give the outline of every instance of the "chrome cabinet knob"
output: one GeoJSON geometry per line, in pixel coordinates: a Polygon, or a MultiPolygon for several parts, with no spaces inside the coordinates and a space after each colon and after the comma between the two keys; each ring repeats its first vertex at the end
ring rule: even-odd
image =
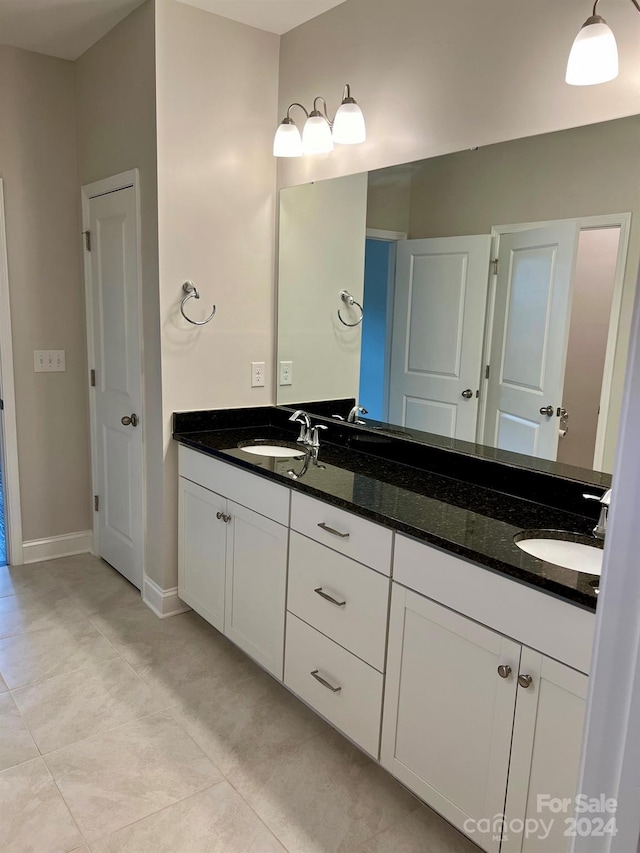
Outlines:
{"type": "Polygon", "coordinates": [[[498,665],[497,671],[500,677],[504,679],[508,678],[512,674],[512,670],[511,666],[507,665],[498,665]]]}
{"type": "Polygon", "coordinates": [[[541,407],[540,409],[540,413],[541,415],[545,415],[551,418],[554,414],[554,410],[553,406],[549,405],[546,407],[541,407]]]}
{"type": "Polygon", "coordinates": [[[470,399],[473,397],[473,393],[472,389],[465,389],[461,394],[462,397],[466,399],[470,399]]]}
{"type": "Polygon", "coordinates": [[[130,426],[137,427],[139,422],[138,416],[135,413],[130,416],[125,416],[121,418],[121,424],[124,426],[130,426]]]}
{"type": "Polygon", "coordinates": [[[518,682],[519,686],[526,689],[530,687],[533,683],[533,679],[531,675],[527,674],[520,674],[518,677],[518,682]]]}
{"type": "Polygon", "coordinates": [[[216,518],[225,522],[226,523],[230,522],[231,518],[231,516],[219,511],[219,512],[216,513],[216,518]]]}

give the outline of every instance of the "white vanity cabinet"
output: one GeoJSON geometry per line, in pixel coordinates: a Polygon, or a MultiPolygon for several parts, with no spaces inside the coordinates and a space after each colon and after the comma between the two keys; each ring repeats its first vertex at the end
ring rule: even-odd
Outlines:
{"type": "Polygon", "coordinates": [[[283,678],[283,665],[288,538],[289,490],[185,448],[180,447],[178,595],[189,605],[278,679],[283,678]]]}
{"type": "Polygon", "coordinates": [[[564,820],[572,814],[553,815],[548,809],[537,813],[537,794],[573,798],[577,781],[588,675],[518,642],[524,634],[531,642],[535,632],[530,613],[519,612],[520,596],[527,593],[538,621],[538,646],[550,645],[558,654],[588,662],[594,615],[545,595],[538,601],[535,592],[491,573],[484,573],[485,591],[474,600],[464,582],[470,564],[430,547],[398,535],[393,577],[412,581],[422,592],[438,596],[438,602],[396,583],[392,592],[381,758],[383,765],[418,795],[489,853],[563,853],[570,848],[564,820]],[[510,832],[509,828],[528,818],[555,819],[551,834],[510,832]],[[499,816],[505,813],[507,831],[501,845],[499,816]],[[493,822],[490,833],[474,823],[483,818],[493,822]],[[557,623],[544,619],[544,607],[548,615],[565,618],[557,623]],[[584,658],[579,654],[575,639],[586,646],[584,658]]]}
{"type": "MultiPolygon", "coordinates": [[[[517,685],[514,675],[501,679],[498,667],[508,667],[512,673],[517,673],[520,660],[520,645],[477,623],[398,585],[393,586],[381,761],[391,773],[463,832],[467,832],[466,822],[502,813],[506,792],[517,685]]],[[[492,853],[499,851],[499,839],[490,841],[485,848],[492,853]]]]}
{"type": "Polygon", "coordinates": [[[393,533],[388,529],[294,491],[292,498],[286,652],[284,681],[286,686],[372,756],[378,759],[383,695],[393,533]]]}
{"type": "Polygon", "coordinates": [[[532,677],[530,688],[518,690],[505,814],[507,830],[500,853],[568,853],[571,827],[567,822],[573,818],[573,808],[556,814],[541,802],[539,810],[538,795],[561,799],[572,798],[576,795],[588,680],[586,675],[528,648],[523,648],[519,671],[532,677]],[[543,820],[546,825],[553,821],[549,831],[526,834],[509,831],[515,820],[543,820]]]}

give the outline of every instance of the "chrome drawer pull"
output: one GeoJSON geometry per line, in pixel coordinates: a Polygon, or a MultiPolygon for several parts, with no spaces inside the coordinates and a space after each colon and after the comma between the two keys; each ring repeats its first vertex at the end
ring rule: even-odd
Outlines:
{"type": "Polygon", "coordinates": [[[343,607],[346,605],[346,601],[339,601],[334,598],[328,594],[324,592],[322,588],[318,588],[313,591],[327,601],[339,607],[343,607]]]}
{"type": "Polygon", "coordinates": [[[318,523],[318,527],[331,534],[339,537],[344,539],[348,539],[350,535],[349,533],[343,533],[329,526],[323,522],[324,523],[318,523]]]}
{"type": "Polygon", "coordinates": [[[332,691],[333,693],[337,693],[341,691],[341,686],[335,687],[319,675],[319,670],[315,670],[310,673],[315,679],[325,687],[332,691]]]}

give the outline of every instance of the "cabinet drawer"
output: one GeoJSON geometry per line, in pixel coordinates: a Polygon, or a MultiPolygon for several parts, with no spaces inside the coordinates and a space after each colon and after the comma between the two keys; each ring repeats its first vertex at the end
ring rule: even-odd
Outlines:
{"type": "Polygon", "coordinates": [[[290,540],[288,610],[380,671],[384,671],[384,665],[390,585],[388,578],[293,531],[290,540]],[[338,604],[327,600],[320,592],[333,598],[338,604]]]}
{"type": "Polygon", "coordinates": [[[269,518],[283,525],[288,525],[289,513],[289,489],[250,473],[181,445],[179,449],[179,475],[269,518]]]}
{"type": "Polygon", "coordinates": [[[287,633],[285,663],[285,684],[304,701],[376,759],[379,754],[383,678],[381,674],[294,616],[290,612],[287,616],[287,633]],[[317,677],[325,681],[326,685],[318,681],[317,677]]]}
{"type": "Polygon", "coordinates": [[[340,509],[302,494],[296,492],[292,493],[291,528],[384,574],[390,575],[391,571],[392,531],[340,509]]]}

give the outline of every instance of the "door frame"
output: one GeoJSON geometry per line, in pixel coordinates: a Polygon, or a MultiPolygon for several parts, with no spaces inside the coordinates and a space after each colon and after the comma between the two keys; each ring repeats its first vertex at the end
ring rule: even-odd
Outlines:
{"type": "MultiPolygon", "coordinates": [[[[81,193],[83,234],[90,229],[90,199],[133,187],[135,196],[136,219],[138,291],[138,333],[140,368],[141,408],[144,415],[144,382],[143,369],[144,361],[143,340],[142,285],[141,216],[139,171],[137,168],[82,186],[81,193]]],[[[87,379],[89,394],[92,495],[91,506],[93,535],[91,553],[96,555],[97,547],[97,539],[95,531],[96,518],[93,503],[93,497],[96,493],[98,478],[97,447],[97,425],[94,389],[91,384],[91,365],[95,363],[95,351],[93,305],[93,288],[90,253],[85,250],[83,245],[83,256],[85,291],[87,347],[87,379]]],[[[141,441],[142,463],[142,514],[143,520],[142,543],[142,562],[141,595],[145,584],[146,525],[147,511],[146,474],[145,428],[143,419],[141,441]]]]}
{"type": "Polygon", "coordinates": [[[408,239],[408,233],[367,228],[365,234],[365,239],[371,239],[392,244],[392,249],[389,258],[386,311],[386,328],[382,399],[383,401],[383,419],[388,421],[390,386],[391,352],[391,347],[393,324],[396,271],[397,243],[408,239]]]}
{"type": "Polygon", "coordinates": [[[17,425],[16,411],[9,281],[4,194],[4,180],[0,177],[0,388],[4,404],[0,442],[4,503],[7,563],[11,565],[22,565],[24,561],[19,480],[17,425]]]}
{"type": "MultiPolygon", "coordinates": [[[[493,226],[491,230],[492,244],[491,259],[499,259],[500,239],[502,235],[549,226],[565,222],[575,222],[579,232],[610,227],[619,227],[620,231],[606,351],[602,381],[598,422],[593,464],[593,470],[602,470],[611,392],[611,383],[613,376],[618,339],[618,329],[621,311],[630,236],[632,214],[628,212],[617,214],[608,214],[493,226]]],[[[489,365],[492,340],[497,275],[491,269],[490,273],[483,359],[483,365],[489,365]]],[[[476,438],[477,442],[482,443],[485,427],[488,379],[483,368],[481,379],[481,391],[476,438]]]]}

